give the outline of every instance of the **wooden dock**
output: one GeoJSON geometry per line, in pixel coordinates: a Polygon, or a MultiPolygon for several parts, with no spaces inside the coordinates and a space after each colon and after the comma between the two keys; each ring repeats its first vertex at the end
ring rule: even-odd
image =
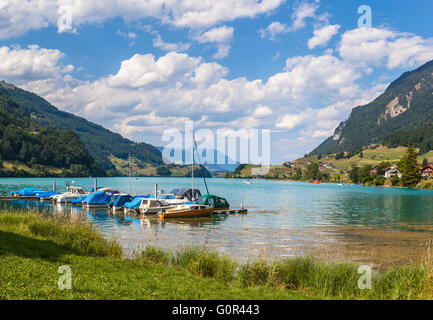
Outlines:
{"type": "Polygon", "coordinates": [[[245,208],[239,208],[241,209],[236,209],[218,210],[214,210],[213,214],[225,214],[223,215],[232,214],[247,214],[248,210],[245,208]]]}
{"type": "Polygon", "coordinates": [[[0,199],[0,201],[20,200],[38,200],[36,196],[1,196],[0,199]]]}

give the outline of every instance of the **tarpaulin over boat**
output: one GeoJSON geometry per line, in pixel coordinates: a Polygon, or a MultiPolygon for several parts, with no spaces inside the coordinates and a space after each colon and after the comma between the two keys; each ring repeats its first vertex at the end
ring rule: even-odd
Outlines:
{"type": "Polygon", "coordinates": [[[225,198],[220,197],[210,194],[205,194],[207,195],[203,195],[199,200],[199,203],[202,204],[208,205],[214,208],[219,209],[227,209],[230,207],[229,204],[225,198]]]}
{"type": "Polygon", "coordinates": [[[129,209],[131,209],[138,208],[140,206],[141,202],[141,200],[149,197],[142,196],[138,196],[129,202],[126,202],[123,206],[129,209]]]}
{"type": "Polygon", "coordinates": [[[114,207],[122,207],[127,203],[133,200],[133,198],[131,195],[127,194],[122,194],[120,195],[115,195],[112,200],[111,202],[114,207]]]}
{"type": "Polygon", "coordinates": [[[111,196],[107,194],[103,191],[100,191],[89,194],[84,200],[84,202],[88,204],[107,204],[110,202],[111,198],[111,196]]]}
{"type": "Polygon", "coordinates": [[[59,192],[53,191],[52,190],[50,191],[44,192],[38,195],[37,197],[38,199],[43,198],[48,198],[55,195],[59,194],[59,192]]]}
{"type": "MultiPolygon", "coordinates": [[[[93,187],[91,187],[90,190],[91,193],[95,191],[95,188],[93,187]]],[[[97,187],[97,190],[103,189],[105,187],[97,187]]]]}
{"type": "MultiPolygon", "coordinates": [[[[178,189],[177,192],[172,192],[177,190],[175,189],[171,192],[175,194],[175,195],[183,197],[188,199],[189,200],[193,200],[193,192],[191,188],[181,188],[183,189],[178,189]]],[[[200,198],[201,194],[201,193],[199,189],[194,188],[194,199],[196,200],[200,198]]]]}
{"type": "Polygon", "coordinates": [[[45,191],[35,188],[23,188],[23,189],[16,191],[11,191],[10,194],[12,195],[17,194],[21,196],[36,196],[40,194],[45,192],[45,191]]]}
{"type": "Polygon", "coordinates": [[[83,195],[85,196],[81,196],[71,201],[72,204],[79,204],[83,202],[87,197],[87,195],[83,195]]]}

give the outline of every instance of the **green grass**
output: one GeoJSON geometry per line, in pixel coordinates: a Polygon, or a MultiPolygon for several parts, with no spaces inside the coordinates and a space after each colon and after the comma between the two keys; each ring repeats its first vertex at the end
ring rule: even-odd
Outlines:
{"type": "Polygon", "coordinates": [[[42,214],[13,212],[0,212],[0,299],[429,299],[433,298],[433,271],[430,253],[420,265],[396,267],[379,274],[375,272],[373,276],[373,286],[371,290],[360,290],[357,285],[359,277],[357,265],[343,262],[327,262],[311,257],[300,257],[278,262],[256,261],[240,265],[228,257],[196,247],[189,247],[173,252],[154,247],[148,247],[130,259],[123,258],[120,246],[114,241],[108,241],[90,226],[79,222],[72,222],[61,217],[48,218],[42,214]],[[72,269],[72,290],[59,290],[56,284],[59,278],[58,267],[66,264],[72,269]]]}

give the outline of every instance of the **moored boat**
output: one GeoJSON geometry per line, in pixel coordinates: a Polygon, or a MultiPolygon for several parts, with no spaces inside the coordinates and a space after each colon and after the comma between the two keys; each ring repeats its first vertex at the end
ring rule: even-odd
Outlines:
{"type": "Polygon", "coordinates": [[[164,209],[158,213],[158,217],[163,218],[176,218],[195,217],[199,217],[212,215],[214,208],[207,205],[199,204],[182,204],[178,205],[164,209]]]}
{"type": "Polygon", "coordinates": [[[87,196],[82,203],[84,207],[89,208],[107,208],[113,196],[108,194],[103,191],[98,191],[93,193],[92,193],[87,196]]]}
{"type": "Polygon", "coordinates": [[[67,192],[56,195],[52,197],[53,200],[58,203],[71,203],[71,201],[76,199],[86,194],[85,193],[83,189],[84,188],[73,186],[69,186],[67,192]]]}
{"type": "Polygon", "coordinates": [[[133,198],[131,195],[127,194],[117,194],[115,195],[114,195],[110,202],[111,210],[115,212],[116,211],[120,211],[124,209],[125,204],[133,200],[133,198]]]}

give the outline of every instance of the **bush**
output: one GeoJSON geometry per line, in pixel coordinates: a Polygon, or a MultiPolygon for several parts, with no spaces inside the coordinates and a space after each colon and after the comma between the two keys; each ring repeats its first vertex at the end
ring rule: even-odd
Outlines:
{"type": "Polygon", "coordinates": [[[382,176],[377,176],[375,180],[374,179],[374,183],[376,186],[380,186],[384,185],[385,181],[385,178],[382,176]]]}
{"type": "Polygon", "coordinates": [[[401,181],[400,182],[400,178],[399,178],[396,176],[391,178],[391,182],[392,186],[396,186],[400,185],[401,181]]]}

